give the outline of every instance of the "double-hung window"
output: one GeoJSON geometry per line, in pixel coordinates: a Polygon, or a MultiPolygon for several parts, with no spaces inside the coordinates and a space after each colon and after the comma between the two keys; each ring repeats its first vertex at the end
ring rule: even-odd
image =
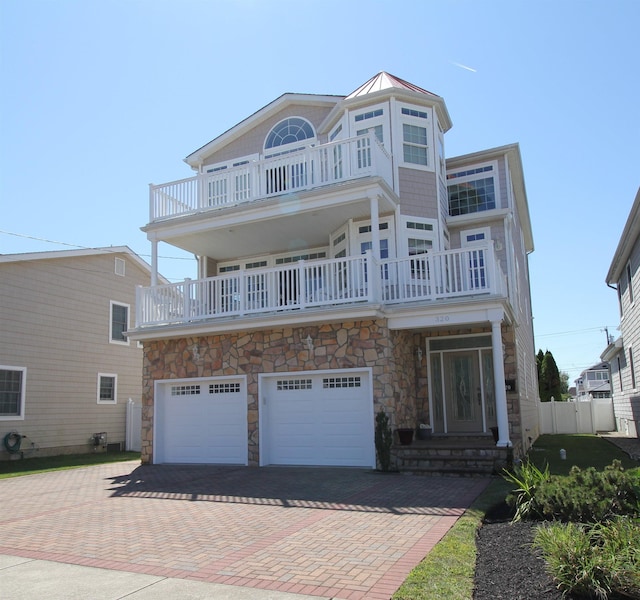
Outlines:
{"type": "Polygon", "coordinates": [[[26,374],[26,367],[17,367],[0,365],[0,420],[23,420],[25,413],[25,396],[26,374]]]}
{"type": "Polygon", "coordinates": [[[410,165],[429,166],[429,116],[426,109],[410,107],[401,107],[403,150],[403,162],[410,165]]]}
{"type": "Polygon", "coordinates": [[[108,374],[98,373],[97,392],[97,404],[117,404],[117,375],[113,374],[108,374]]]}
{"type": "Polygon", "coordinates": [[[111,301],[110,306],[110,340],[112,343],[116,343],[128,345],[129,341],[127,337],[124,333],[128,329],[129,321],[129,305],[111,301]]]}

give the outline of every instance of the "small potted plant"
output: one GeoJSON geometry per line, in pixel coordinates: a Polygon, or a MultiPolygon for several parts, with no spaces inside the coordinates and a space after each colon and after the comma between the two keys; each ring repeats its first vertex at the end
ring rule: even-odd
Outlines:
{"type": "Polygon", "coordinates": [[[426,440],[431,438],[432,434],[432,427],[425,423],[420,423],[417,430],[417,439],[422,440],[426,440]]]}

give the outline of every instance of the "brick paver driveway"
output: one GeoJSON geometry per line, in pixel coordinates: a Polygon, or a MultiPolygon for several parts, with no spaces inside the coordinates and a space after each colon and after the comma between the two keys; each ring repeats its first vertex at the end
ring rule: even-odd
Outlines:
{"type": "Polygon", "coordinates": [[[485,479],[418,477],[396,474],[384,475],[357,469],[303,468],[260,468],[192,466],[143,466],[128,462],[0,480],[0,553],[104,568],[344,599],[388,599],[408,574],[442,536],[488,483],[485,479]]]}

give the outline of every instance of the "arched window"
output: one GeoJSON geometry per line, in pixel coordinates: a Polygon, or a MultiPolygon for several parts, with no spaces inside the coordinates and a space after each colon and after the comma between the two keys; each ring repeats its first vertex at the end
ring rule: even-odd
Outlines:
{"type": "Polygon", "coordinates": [[[302,142],[302,141],[315,138],[315,133],[310,123],[302,118],[296,117],[291,117],[280,122],[272,128],[265,141],[265,150],[271,149],[289,144],[302,142]]]}

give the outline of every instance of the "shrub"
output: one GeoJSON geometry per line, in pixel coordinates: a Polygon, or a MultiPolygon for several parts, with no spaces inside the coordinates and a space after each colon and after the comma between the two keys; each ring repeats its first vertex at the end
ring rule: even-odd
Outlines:
{"type": "Polygon", "coordinates": [[[393,434],[389,424],[389,419],[384,411],[380,409],[376,416],[375,437],[375,445],[378,462],[382,471],[389,471],[391,464],[391,449],[393,442],[393,434]]]}
{"type": "Polygon", "coordinates": [[[524,519],[534,519],[541,516],[541,508],[536,499],[536,494],[538,487],[549,480],[550,477],[548,465],[543,472],[530,461],[525,461],[519,466],[515,467],[513,471],[503,470],[503,477],[509,482],[518,486],[508,494],[506,501],[508,505],[515,508],[514,522],[524,519]]]}
{"type": "Polygon", "coordinates": [[[574,466],[567,477],[553,476],[542,482],[536,487],[534,503],[543,518],[551,520],[571,521],[585,523],[606,522],[619,515],[626,515],[632,517],[640,517],[640,489],[635,478],[629,475],[622,467],[620,461],[615,461],[601,472],[592,467],[583,470],[574,466]]]}
{"type": "Polygon", "coordinates": [[[600,523],[588,525],[573,523],[555,523],[539,527],[535,536],[534,545],[540,549],[547,564],[549,571],[556,581],[559,589],[565,594],[571,594],[580,597],[606,599],[611,597],[640,598],[640,523],[632,519],[621,517],[604,524],[600,523]]]}

